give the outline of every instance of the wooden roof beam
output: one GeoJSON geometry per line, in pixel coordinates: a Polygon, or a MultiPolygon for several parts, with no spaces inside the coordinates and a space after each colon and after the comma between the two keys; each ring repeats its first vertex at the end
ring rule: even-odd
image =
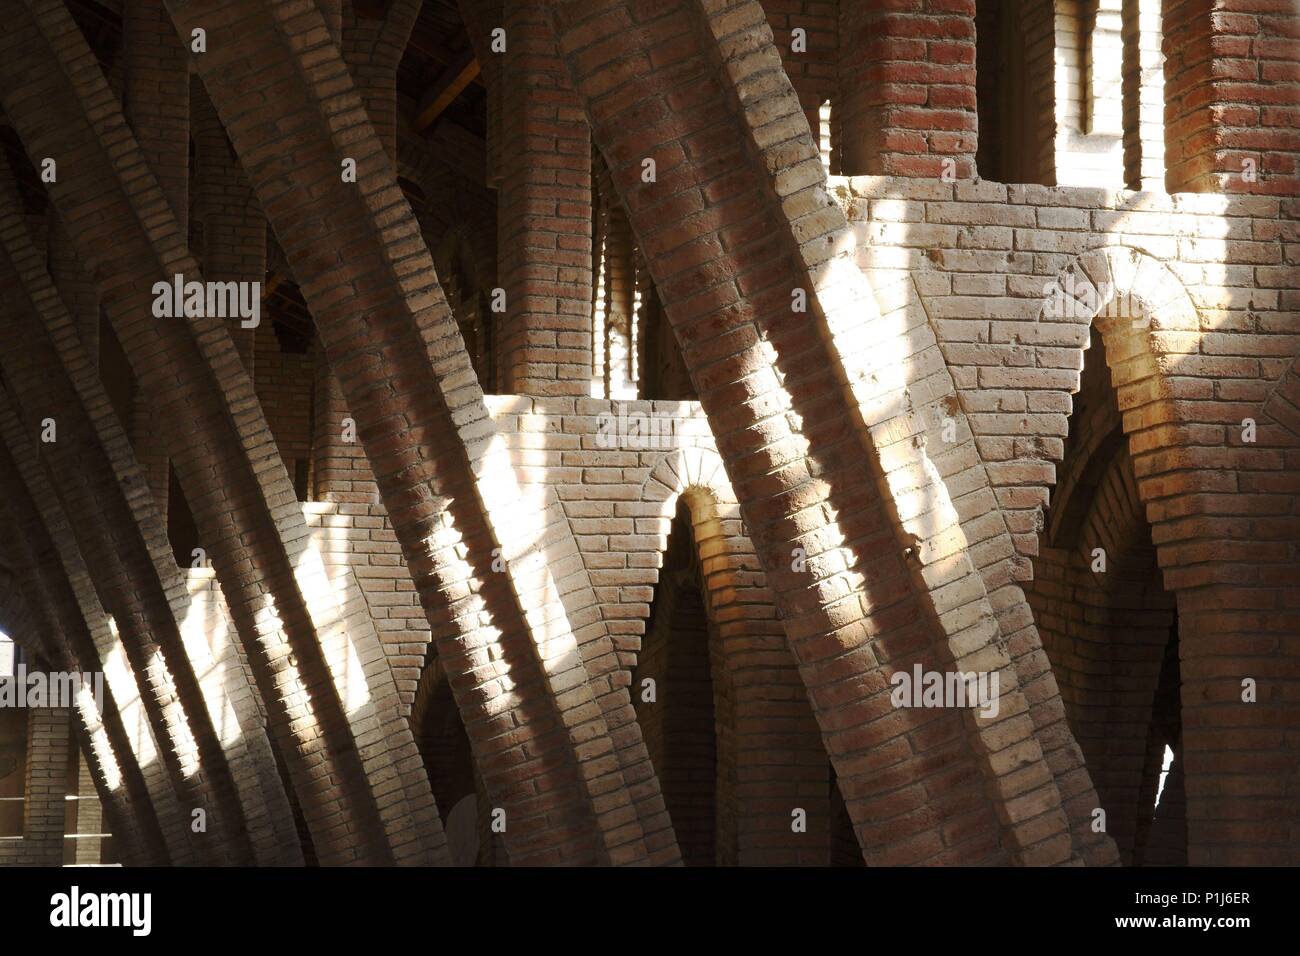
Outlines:
{"type": "Polygon", "coordinates": [[[479,75],[480,69],[477,59],[472,54],[467,52],[458,61],[445,68],[435,83],[427,90],[418,107],[413,122],[413,126],[416,132],[422,132],[430,127],[446,110],[472,81],[479,75]]]}

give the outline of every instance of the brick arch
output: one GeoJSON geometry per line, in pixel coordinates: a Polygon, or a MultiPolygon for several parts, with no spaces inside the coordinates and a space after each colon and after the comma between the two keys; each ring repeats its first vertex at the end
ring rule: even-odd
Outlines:
{"type": "Polygon", "coordinates": [[[300,862],[289,807],[244,670],[231,650],[221,665],[222,680],[200,678],[218,664],[206,642],[185,642],[181,625],[188,604],[163,523],[151,496],[131,494],[145,479],[74,325],[18,215],[18,198],[8,186],[0,190],[0,219],[5,226],[0,254],[0,290],[7,305],[0,309],[0,329],[27,342],[25,364],[0,357],[8,391],[3,410],[6,440],[21,445],[23,426],[9,417],[20,416],[30,439],[43,410],[58,416],[58,442],[28,442],[48,465],[43,476],[56,487],[97,591],[119,628],[134,669],[148,684],[147,702],[157,739],[169,741],[162,753],[173,773],[174,786],[191,808],[204,806],[219,840],[198,841],[216,846],[211,859],[221,862],[300,862]],[[239,733],[222,740],[215,729],[228,713],[238,722],[239,733]]]}
{"type": "MultiPolygon", "coordinates": [[[[445,664],[470,678],[452,684],[476,750],[503,758],[481,761],[492,799],[513,805],[506,840],[538,862],[636,862],[648,858],[647,843],[663,822],[638,735],[623,730],[632,713],[626,690],[603,679],[617,661],[604,624],[583,602],[591,594],[569,530],[553,496],[535,508],[519,509],[519,484],[491,424],[484,400],[413,215],[399,188],[390,157],[367,121],[362,102],[317,10],[230,0],[221,12],[244,35],[247,49],[215,48],[199,65],[204,82],[302,288],[364,447],[445,664]],[[246,89],[268,63],[285,91],[261,118],[246,111],[246,89]],[[302,119],[281,141],[267,140],[264,118],[288,112],[302,119]],[[338,156],[357,159],[358,184],[340,182],[338,156]],[[496,671],[476,666],[488,643],[497,648],[496,671]],[[519,761],[525,749],[545,757],[519,761]],[[346,259],[337,254],[347,234],[346,259]],[[633,796],[627,780],[642,782],[633,796]],[[324,189],[329,199],[308,198],[324,189]]],[[[212,13],[204,5],[175,0],[168,7],[178,28],[186,32],[212,13]]],[[[661,856],[672,857],[671,839],[660,839],[661,856]]]]}
{"type": "MultiPolygon", "coordinates": [[[[1135,246],[1103,246],[1084,251],[1057,273],[1056,282],[1064,291],[1072,288],[1080,294],[1073,297],[1080,302],[1078,318],[1089,321],[1098,321],[1108,344],[1114,336],[1113,320],[1119,316],[1111,304],[1124,297],[1142,302],[1150,318],[1150,334],[1162,331],[1193,331],[1199,328],[1197,310],[1189,294],[1175,273],[1159,258],[1135,246]],[[1090,290],[1094,297],[1091,310],[1083,298],[1090,290]]],[[[1051,296],[1039,316],[1041,321],[1051,321],[1051,296]]],[[[1131,324],[1128,331],[1138,331],[1131,324]]]]}
{"type": "MultiPolygon", "coordinates": [[[[411,723],[414,735],[428,774],[436,803],[440,809],[445,831],[453,808],[464,796],[475,796],[481,784],[479,770],[449,683],[449,675],[434,655],[424,666],[411,711],[411,723]]],[[[503,858],[509,858],[505,846],[495,846],[503,858]]]]}
{"type": "MultiPolygon", "coordinates": [[[[1101,424],[1090,421],[1086,439],[1089,456],[1109,440],[1110,428],[1119,424],[1128,440],[1144,502],[1165,497],[1155,480],[1162,471],[1143,472],[1141,465],[1161,466],[1154,456],[1189,437],[1184,427],[1192,421],[1175,397],[1175,358],[1160,347],[1162,334],[1199,330],[1198,310],[1174,272],[1158,259],[1137,248],[1109,246],[1083,252],[1057,274],[1054,287],[1068,292],[1063,298],[1049,292],[1040,311],[1039,322],[1074,321],[1091,325],[1102,338],[1111,381],[1119,407],[1119,418],[1101,424]],[[1062,304],[1069,312],[1062,317],[1062,304]]],[[[1066,475],[1066,485],[1078,479],[1078,475],[1066,475]]]]}
{"type": "Polygon", "coordinates": [[[1059,787],[1009,648],[1028,644],[1029,611],[1004,577],[981,577],[946,485],[987,484],[973,440],[927,453],[925,440],[940,433],[939,406],[956,397],[936,341],[923,324],[884,320],[853,257],[846,221],[828,191],[817,147],[757,2],[739,2],[723,10],[683,0],[646,9],[627,0],[569,0],[552,5],[552,26],[618,191],[711,427],[765,571],[864,852],[881,863],[968,862],[1065,863],[1076,854],[1059,787]],[[916,664],[928,671],[997,673],[1001,695],[998,719],[980,723],[967,708],[900,708],[891,702],[890,677],[916,664]],[[808,321],[790,321],[794,289],[808,291],[808,321]],[[640,178],[644,157],[657,159],[653,186],[640,178]],[[905,359],[880,346],[906,340],[905,359]],[[802,565],[790,560],[797,549],[810,556],[802,565]]]}
{"type": "MultiPolygon", "coordinates": [[[[1149,520],[1165,587],[1176,596],[1180,648],[1189,864],[1295,863],[1300,848],[1300,746],[1281,729],[1292,719],[1300,687],[1296,677],[1300,654],[1293,641],[1300,624],[1287,584],[1295,582],[1298,532],[1293,503],[1278,479],[1293,439],[1281,425],[1259,421],[1255,442],[1246,442],[1242,422],[1258,405],[1222,398],[1203,349],[1214,344],[1212,331],[1202,330],[1194,303],[1170,268],[1143,250],[1109,246],[1083,252],[1058,275],[1058,286],[1070,282],[1084,305],[1078,320],[1093,323],[1103,339],[1142,505],[1149,520]],[[1256,704],[1242,701],[1242,679],[1254,679],[1259,694],[1256,704]],[[1252,751],[1277,749],[1267,769],[1251,758],[1252,751]],[[1133,311],[1144,312],[1148,322],[1134,325],[1133,311]]],[[[1051,295],[1045,301],[1041,321],[1057,321],[1051,295]]]]}
{"type": "MultiPolygon", "coordinates": [[[[706,611],[710,619],[727,685],[722,691],[728,703],[723,730],[726,740],[719,742],[719,767],[730,775],[725,782],[735,807],[730,861],[740,865],[825,865],[830,853],[830,816],[828,760],[808,761],[808,753],[824,753],[819,730],[752,542],[746,535],[738,504],[718,452],[702,447],[682,447],[665,452],[646,477],[638,500],[657,504],[659,517],[666,528],[682,500],[688,508],[704,585],[706,611]],[[799,835],[791,831],[791,810],[806,810],[808,831],[799,835]]],[[[657,591],[660,573],[653,570],[653,580],[657,591]]]]}
{"type": "Polygon", "coordinates": [[[1035,564],[1035,579],[1026,589],[1073,733],[1082,750],[1102,808],[1108,813],[1107,827],[1125,863],[1133,862],[1138,832],[1150,822],[1155,777],[1148,774],[1149,741],[1160,678],[1174,623],[1173,597],[1161,587],[1149,527],[1137,493],[1127,447],[1118,430],[1118,417],[1104,404],[1079,428],[1081,441],[1066,458],[1073,481],[1059,485],[1053,497],[1053,524],[1044,534],[1035,564]],[[1102,547],[1107,563],[1104,574],[1092,570],[1093,548],[1102,547]]]}

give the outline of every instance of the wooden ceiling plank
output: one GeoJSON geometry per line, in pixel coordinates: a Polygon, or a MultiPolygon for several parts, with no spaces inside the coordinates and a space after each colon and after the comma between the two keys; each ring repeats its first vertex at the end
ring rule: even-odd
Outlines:
{"type": "Polygon", "coordinates": [[[428,128],[438,119],[480,72],[479,63],[470,55],[459,63],[447,68],[425,94],[416,112],[413,125],[416,132],[421,132],[428,128]]]}

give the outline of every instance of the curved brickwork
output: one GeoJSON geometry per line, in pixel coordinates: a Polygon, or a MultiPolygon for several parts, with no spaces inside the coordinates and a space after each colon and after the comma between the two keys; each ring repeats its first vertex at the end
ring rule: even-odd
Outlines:
{"type": "MultiPolygon", "coordinates": [[[[1096,785],[1099,806],[1106,811],[1105,830],[1114,837],[1125,863],[1133,863],[1140,829],[1149,821],[1155,794],[1148,750],[1162,665],[1173,639],[1174,599],[1162,589],[1149,527],[1145,519],[1112,392],[1108,390],[1109,369],[1103,365],[1086,368],[1086,402],[1071,431],[1067,468],[1052,496],[1052,522],[1035,565],[1035,579],[1028,591],[1069,719],[1096,785]]],[[[1086,808],[1090,821],[1096,808],[1086,808]]]]}
{"type": "Polygon", "coordinates": [[[705,608],[716,646],[718,680],[725,680],[726,722],[719,727],[719,748],[725,744],[732,752],[720,756],[720,764],[731,774],[730,787],[718,795],[720,806],[731,808],[734,852],[726,862],[738,865],[823,865],[829,856],[828,760],[809,759],[822,750],[818,729],[752,544],[744,534],[739,509],[717,452],[686,447],[663,455],[641,488],[641,501],[659,504],[659,525],[670,520],[680,500],[687,504],[704,592],[705,608]],[[800,808],[807,813],[808,830],[797,832],[791,828],[791,813],[800,808]]]}
{"type": "Polygon", "coordinates": [[[1300,453],[1296,16],[1275,3],[1134,0],[1011,5],[955,0],[318,0],[0,0],[0,332],[17,345],[0,354],[0,620],[32,663],[105,674],[105,697],[5,722],[6,746],[24,746],[27,819],[0,851],[5,863],[606,865],[1285,864],[1298,860],[1300,753],[1296,746],[1300,453]],[[177,276],[241,298],[254,315],[156,306],[177,276]]]}
{"type": "MultiPolygon", "coordinates": [[[[103,712],[79,717],[93,738],[103,786],[106,790],[126,789],[133,810],[120,814],[128,827],[134,815],[137,840],[133,850],[139,857],[152,862],[192,863],[193,853],[174,790],[157,755],[157,745],[141,704],[138,680],[130,669],[117,637],[112,634],[64,516],[32,450],[11,415],[4,416],[9,423],[5,452],[0,457],[0,485],[4,488],[12,517],[9,557],[10,565],[27,569],[34,582],[27,592],[41,624],[57,622],[57,626],[41,627],[38,634],[63,634],[64,648],[38,638],[35,643],[46,659],[82,673],[103,669],[107,694],[103,712]]],[[[16,626],[9,632],[24,641],[24,629],[16,626]]]]}
{"type": "Polygon", "coordinates": [[[718,764],[734,776],[730,798],[742,807],[731,824],[728,863],[776,865],[823,863],[828,849],[815,838],[827,830],[819,793],[826,788],[826,766],[806,757],[822,748],[805,694],[751,541],[743,533],[735,499],[698,403],[488,396],[492,417],[517,469],[536,473],[554,490],[569,521],[627,681],[635,670],[652,602],[657,600],[662,557],[679,499],[688,502],[709,615],[732,706],[721,730],[733,752],[718,764]],[[792,808],[808,809],[809,831],[795,835],[789,826],[792,808]]]}
{"type": "MultiPolygon", "coordinates": [[[[1211,373],[1219,383],[1207,390],[1205,374],[1224,360],[1205,357],[1215,338],[1197,335],[1194,349],[1176,333],[1198,319],[1195,307],[1168,270],[1139,255],[1112,250],[1085,254],[1078,262],[1094,284],[1102,283],[1145,304],[1152,331],[1142,336],[1127,315],[1101,322],[1140,494],[1151,524],[1166,587],[1177,596],[1181,665],[1189,863],[1279,863],[1295,859],[1289,833],[1295,817],[1294,787],[1300,778],[1300,754],[1285,747],[1280,731],[1297,693],[1285,637],[1295,626],[1289,616],[1297,534],[1291,496],[1273,491],[1273,483],[1291,442],[1262,424],[1249,442],[1243,421],[1255,405],[1215,394],[1232,376],[1226,369],[1211,373]],[[1279,766],[1263,771],[1253,766],[1248,750],[1271,744],[1277,749],[1279,766]],[[1246,681],[1259,695],[1247,701],[1246,681]],[[1248,779],[1251,797],[1238,796],[1248,779]]],[[[1243,380],[1259,374],[1259,364],[1246,360],[1234,369],[1243,380]]]]}
{"type": "MultiPolygon", "coordinates": [[[[543,503],[534,515],[514,515],[508,528],[501,521],[516,496],[508,467],[497,458],[470,364],[391,167],[349,86],[329,92],[346,73],[322,26],[287,6],[262,9],[234,4],[203,17],[213,28],[239,29],[266,49],[286,85],[277,107],[289,102],[334,104],[311,132],[299,132],[291,190],[328,183],[338,199],[334,206],[263,201],[270,220],[285,244],[345,394],[440,645],[440,658],[468,679],[457,690],[468,728],[486,768],[494,758],[501,771],[485,770],[485,784],[516,808],[520,856],[634,861],[644,856],[645,824],[665,828],[624,688],[592,686],[581,672],[609,655],[600,631],[568,623],[562,596],[581,586],[565,556],[563,517],[543,503]],[[475,658],[487,644],[496,644],[521,700],[533,700],[503,725],[496,709],[467,701],[498,696],[506,689],[490,671],[474,675],[475,658]],[[321,64],[302,74],[279,30],[290,20],[321,64]],[[313,243],[355,235],[346,267],[314,257],[313,243]],[[531,738],[545,757],[521,773],[516,758],[504,756],[531,738]],[[462,629],[479,608],[499,622],[500,638],[462,629]],[[356,156],[358,187],[342,182],[335,154],[341,146],[356,156]],[[360,290],[375,297],[363,313],[388,318],[383,324],[366,323],[350,296],[360,290]],[[391,337],[385,353],[370,352],[361,331],[391,337]],[[603,835],[598,845],[587,836],[593,812],[603,835]],[[569,746],[573,734],[587,742],[581,757],[569,746]],[[534,787],[529,775],[552,776],[556,783],[534,787]],[[456,450],[455,454],[428,455],[427,445],[456,450]],[[505,561],[504,574],[490,568],[498,555],[505,561]],[[405,276],[401,283],[377,281],[384,276],[405,276]],[[639,785],[635,799],[627,790],[628,782],[639,785]]],[[[285,186],[277,181],[287,143],[267,140],[243,94],[249,84],[237,65],[215,54],[203,61],[205,81],[257,191],[264,196],[285,186]]],[[[177,4],[172,10],[183,27],[201,14],[177,4]]]]}
{"type": "Polygon", "coordinates": [[[66,157],[54,194],[80,253],[91,265],[107,311],[143,387],[183,410],[162,419],[170,456],[191,503],[203,543],[217,571],[264,696],[277,700],[270,717],[323,860],[435,859],[439,837],[431,799],[408,728],[396,709],[396,690],[386,668],[365,675],[365,688],[356,683],[375,637],[369,619],[355,613],[361,596],[353,589],[345,606],[334,602],[319,555],[303,549],[306,537],[300,511],[284,506],[295,497],[221,318],[160,321],[152,316],[152,284],[179,274],[202,281],[154,185],[139,194],[139,179],[150,182],[146,161],[126,132],[112,96],[83,40],[60,3],[46,3],[29,10],[13,3],[14,29],[5,36],[27,52],[8,57],[4,106],[32,154],[66,157]],[[81,203],[101,203],[107,185],[121,215],[106,223],[76,216],[81,203]],[[382,787],[380,775],[368,781],[366,766],[399,768],[402,787],[382,787]],[[43,48],[49,58],[83,65],[64,73],[35,54],[43,48]],[[143,360],[160,340],[171,366],[143,360]],[[411,815],[436,823],[428,833],[406,827],[411,815]],[[62,102],[64,121],[51,124],[48,103],[62,102]],[[363,824],[349,829],[349,815],[363,824]]]}
{"type": "MultiPolygon", "coordinates": [[[[910,186],[898,180],[851,180],[845,195],[860,233],[910,248],[931,248],[914,272],[927,314],[938,335],[1020,553],[1031,555],[1065,432],[1089,328],[1096,316],[1119,395],[1139,486],[1161,555],[1164,585],[1177,594],[1184,655],[1206,653],[1213,659],[1183,674],[1185,691],[1198,669],[1236,668],[1235,700],[1246,677],[1285,665],[1244,652],[1291,628],[1286,595],[1266,583],[1286,577],[1294,529],[1288,524],[1290,483],[1284,472],[1293,438],[1259,412],[1293,355],[1298,331],[1285,291],[1297,274],[1285,258],[1286,212],[1276,199],[1184,195],[1162,198],[1086,190],[976,184],[910,186]],[[1204,619],[1238,637],[1244,657],[1235,657],[1223,635],[1192,652],[1192,625],[1204,619]],[[989,268],[1013,270],[1009,275],[982,276],[989,268]]],[[[1238,847],[1242,858],[1197,850],[1196,793],[1198,769],[1212,778],[1228,744],[1217,732],[1201,739],[1214,755],[1199,766],[1194,748],[1188,755],[1189,821],[1193,859],[1286,859],[1285,825],[1241,843],[1248,824],[1208,819],[1204,831],[1238,847]]],[[[859,254],[873,280],[883,283],[908,257],[863,245],[859,254]]],[[[1274,683],[1278,712],[1260,708],[1244,713],[1268,727],[1289,706],[1286,680],[1274,683]]],[[[1208,813],[1246,814],[1241,804],[1207,798],[1208,813]]],[[[1261,785],[1278,800],[1286,790],[1286,772],[1261,785]]],[[[1228,683],[1208,679],[1221,706],[1226,706],[1228,683]]]]}
{"type": "Polygon", "coordinates": [[[1009,658],[991,639],[999,630],[984,585],[948,529],[958,523],[950,505],[933,512],[928,489],[943,494],[938,470],[969,469],[959,456],[931,465],[910,462],[919,419],[902,411],[909,400],[898,363],[888,372],[881,349],[841,349],[872,341],[860,313],[871,290],[832,247],[844,220],[822,187],[825,179],[796,97],[785,79],[760,7],[680,4],[643,19],[619,3],[560,6],[556,19],[563,49],[647,260],[715,435],[783,616],[849,806],[865,844],[884,861],[973,859],[1006,851],[1027,860],[1066,860],[1072,852],[1053,774],[1046,764],[1009,658]],[[986,728],[964,723],[956,711],[922,717],[890,707],[888,694],[834,705],[837,685],[875,655],[870,672],[884,691],[888,674],[921,651],[928,669],[958,666],[999,671],[1008,698],[998,721],[986,728]],[[858,750],[890,742],[914,781],[938,772],[983,778],[996,802],[964,788],[962,801],[943,806],[956,792],[948,784],[894,794],[874,813],[871,804],[896,787],[858,750]],[[836,500],[855,447],[875,464],[879,491],[915,490],[915,508],[900,520],[860,490],[836,500]],[[965,842],[995,802],[1004,809],[1008,845],[965,842]],[[823,324],[788,322],[794,288],[802,288],[823,324]],[[889,627],[878,652],[868,646],[887,615],[912,627],[889,627]],[[655,188],[640,185],[645,154],[658,161],[655,188]],[[745,160],[747,144],[772,172],[759,177],[745,160]],[[797,547],[809,556],[803,572],[786,571],[797,547]],[[854,390],[841,391],[826,370],[840,368],[854,390]],[[710,62],[705,37],[712,37],[721,60],[710,62]],[[941,763],[925,763],[923,751],[945,752],[941,763]],[[835,529],[827,526],[828,507],[836,511],[835,529]],[[952,757],[970,744],[965,763],[952,757]]]}
{"type": "Polygon", "coordinates": [[[107,612],[114,617],[136,671],[149,676],[150,692],[145,700],[161,709],[155,718],[178,752],[180,776],[188,786],[211,787],[211,796],[190,806],[213,815],[214,846],[246,862],[296,862],[296,837],[262,723],[254,707],[252,689],[231,654],[226,681],[199,681],[215,663],[205,642],[182,640],[180,623],[185,613],[182,582],[150,496],[129,492],[145,483],[122,429],[80,343],[73,320],[61,303],[8,198],[0,198],[4,251],[0,264],[0,287],[9,306],[0,319],[11,334],[27,343],[24,363],[0,360],[30,433],[36,431],[36,421],[52,417],[58,430],[54,441],[40,443],[107,612]],[[239,731],[222,742],[215,728],[233,718],[239,731]],[[205,782],[204,766],[214,779],[205,782]],[[24,306],[35,315],[25,319],[24,306]]]}

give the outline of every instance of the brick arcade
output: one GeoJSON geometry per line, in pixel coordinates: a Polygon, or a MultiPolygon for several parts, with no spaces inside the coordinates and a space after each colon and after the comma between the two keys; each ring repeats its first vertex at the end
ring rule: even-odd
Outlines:
{"type": "Polygon", "coordinates": [[[0,865],[1169,865],[1300,864],[1300,3],[1260,0],[0,0],[0,668],[103,674],[104,693],[62,707],[0,708],[0,865]],[[972,688],[958,701],[892,693],[913,673],[972,688]]]}

